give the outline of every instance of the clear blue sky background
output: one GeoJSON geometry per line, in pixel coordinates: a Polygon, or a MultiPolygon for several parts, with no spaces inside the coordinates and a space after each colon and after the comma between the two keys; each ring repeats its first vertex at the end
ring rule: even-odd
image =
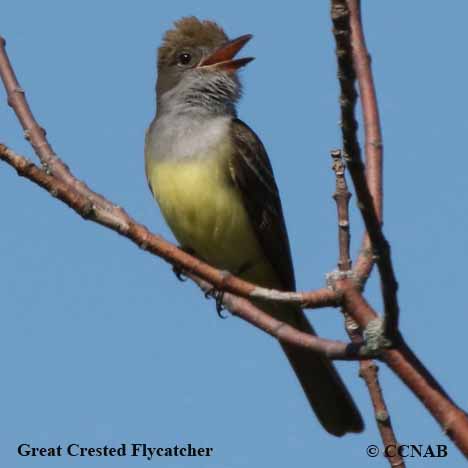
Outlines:
{"type": "MultiPolygon", "coordinates": [[[[169,467],[296,467],[353,465],[387,467],[383,458],[369,459],[364,451],[369,444],[380,444],[368,396],[354,363],[338,364],[365,417],[367,432],[337,440],[320,429],[275,341],[237,318],[218,320],[213,303],[206,301],[193,284],[177,282],[168,265],[108,230],[85,221],[2,163],[0,167],[1,188],[0,277],[2,384],[1,394],[0,455],[3,466],[146,466],[144,459],[22,459],[15,454],[20,442],[46,447],[76,442],[86,446],[140,442],[159,447],[187,443],[215,448],[213,458],[163,458],[150,462],[169,467]]],[[[246,92],[238,110],[241,117],[259,133],[269,152],[282,196],[300,289],[320,287],[336,262],[336,217],[331,195],[334,184],[328,152],[340,144],[336,71],[328,1],[313,2],[127,1],[36,2],[14,1],[3,2],[1,31],[20,80],[40,123],[46,128],[53,147],[79,177],[159,234],[172,239],[148,190],[143,171],[143,134],[154,112],[155,51],[165,30],[179,17],[193,14],[218,21],[231,37],[246,33],[255,35],[245,52],[258,58],[242,72],[246,92]]],[[[466,303],[467,170],[466,20],[468,3],[460,0],[445,6],[432,2],[364,2],[365,29],[373,60],[385,141],[385,230],[391,243],[399,282],[403,335],[457,403],[468,408],[464,348],[468,318],[466,303]]],[[[449,456],[442,460],[409,460],[409,466],[459,467],[464,460],[425,409],[384,365],[380,376],[400,443],[448,443],[449,456]]],[[[22,154],[33,155],[0,90],[0,139],[22,154]]],[[[320,333],[327,337],[345,338],[338,310],[309,312],[320,333]]],[[[356,253],[363,227],[353,208],[353,248],[356,253]]],[[[369,288],[369,300],[381,308],[375,278],[369,288]]]]}

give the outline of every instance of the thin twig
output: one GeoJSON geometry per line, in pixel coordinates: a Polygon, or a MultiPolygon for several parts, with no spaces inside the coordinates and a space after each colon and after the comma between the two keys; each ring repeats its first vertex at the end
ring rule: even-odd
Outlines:
{"type": "MultiPolygon", "coordinates": [[[[378,376],[378,367],[373,360],[365,360],[360,362],[360,375],[366,383],[371,399],[378,428],[384,447],[397,447],[398,445],[394,431],[384,398],[378,376]]],[[[405,463],[403,459],[396,450],[389,452],[388,460],[391,467],[398,467],[405,468],[405,463]]]]}
{"type": "MultiPolygon", "coordinates": [[[[346,0],[332,0],[332,16],[338,65],[338,77],[341,91],[340,104],[344,156],[355,188],[359,206],[367,232],[369,236],[381,279],[381,287],[384,305],[385,327],[385,335],[393,341],[398,338],[399,305],[397,299],[397,290],[398,286],[391,261],[390,246],[385,238],[381,228],[381,223],[374,204],[374,198],[369,189],[361,156],[361,151],[357,136],[357,124],[354,113],[357,94],[354,87],[355,75],[351,43],[350,14],[346,0]]],[[[358,14],[359,8],[353,10],[353,14],[358,14]]],[[[374,194],[377,200],[380,194],[374,194]]]]}
{"type": "MultiPolygon", "coordinates": [[[[372,359],[367,359],[359,361],[359,374],[366,384],[372,404],[378,430],[384,447],[397,447],[398,444],[391,420],[384,398],[382,390],[378,377],[378,367],[372,359]]],[[[353,319],[345,313],[345,328],[352,342],[356,344],[362,343],[362,336],[361,329],[353,319]]],[[[392,456],[387,457],[391,467],[398,467],[405,468],[405,463],[401,456],[396,451],[392,451],[392,456]]]]}
{"type": "MultiPolygon", "coordinates": [[[[373,198],[375,211],[379,221],[383,219],[382,161],[383,155],[383,145],[376,94],[371,67],[371,58],[366,46],[361,17],[359,0],[348,0],[348,6],[350,14],[351,40],[354,70],[357,78],[361,105],[363,111],[364,131],[364,147],[367,183],[373,198]]],[[[354,269],[362,284],[366,281],[372,269],[373,261],[372,251],[369,237],[366,233],[362,242],[361,252],[356,261],[354,269]]]]}
{"type": "Polygon", "coordinates": [[[349,209],[349,201],[351,197],[351,194],[348,189],[345,177],[345,165],[342,156],[341,150],[332,150],[331,155],[333,160],[333,164],[332,168],[335,174],[336,182],[336,188],[333,197],[336,203],[337,208],[338,224],[339,250],[339,254],[338,269],[343,272],[351,271],[351,260],[349,252],[350,242],[349,209]]]}
{"type": "MultiPolygon", "coordinates": [[[[333,159],[333,170],[335,174],[336,182],[336,188],[333,197],[337,206],[339,241],[339,255],[338,270],[343,273],[348,272],[351,268],[351,262],[349,256],[350,234],[349,211],[349,202],[351,195],[348,189],[345,173],[345,167],[340,150],[335,150],[330,153],[333,159]]],[[[390,446],[397,447],[397,440],[390,419],[377,374],[377,365],[370,359],[361,360],[359,364],[360,368],[359,374],[365,381],[373,406],[378,429],[385,447],[390,446]]],[[[362,335],[360,327],[344,308],[342,309],[345,319],[345,328],[352,342],[357,345],[363,343],[362,335]]],[[[387,459],[392,467],[398,466],[404,468],[405,465],[402,458],[396,453],[387,459]]]]}

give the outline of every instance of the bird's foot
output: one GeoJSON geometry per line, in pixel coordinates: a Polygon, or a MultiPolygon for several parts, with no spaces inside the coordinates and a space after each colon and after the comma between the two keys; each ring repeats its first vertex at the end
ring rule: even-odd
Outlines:
{"type": "MultiPolygon", "coordinates": [[[[218,289],[213,287],[205,292],[205,298],[210,298],[211,297],[215,299],[217,313],[220,318],[225,319],[229,316],[223,315],[222,312],[225,308],[223,304],[224,298],[224,292],[222,289],[218,289]]],[[[222,271],[223,279],[228,278],[232,274],[228,271],[222,271]]]]}
{"type": "MultiPolygon", "coordinates": [[[[188,278],[184,275],[184,270],[178,265],[173,265],[172,270],[176,277],[179,281],[183,282],[187,281],[188,278]]],[[[195,255],[195,251],[192,249],[193,248],[180,246],[179,248],[185,252],[191,255],[195,255]]]]}
{"type": "Polygon", "coordinates": [[[221,319],[225,319],[229,316],[223,315],[222,312],[225,308],[223,304],[224,292],[217,289],[213,287],[205,292],[205,297],[208,298],[214,298],[215,300],[216,307],[216,311],[218,315],[221,319]]]}

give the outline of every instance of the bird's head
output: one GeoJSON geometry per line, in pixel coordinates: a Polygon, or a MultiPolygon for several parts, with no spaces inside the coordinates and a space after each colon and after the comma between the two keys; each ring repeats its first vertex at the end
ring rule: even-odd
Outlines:
{"type": "Polygon", "coordinates": [[[233,108],[240,95],[241,87],[236,71],[254,59],[252,58],[234,58],[247,42],[251,39],[252,35],[243,35],[233,40],[229,40],[222,28],[212,21],[201,21],[194,17],[186,17],[176,22],[174,29],[167,31],[158,52],[158,73],[157,86],[158,106],[177,106],[198,107],[215,112],[223,112],[233,108]]]}

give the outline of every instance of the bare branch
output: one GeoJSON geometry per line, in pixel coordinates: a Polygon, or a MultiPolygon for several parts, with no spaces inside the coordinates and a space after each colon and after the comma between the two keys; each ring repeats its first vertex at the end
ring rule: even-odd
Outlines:
{"type": "MultiPolygon", "coordinates": [[[[381,228],[381,221],[376,210],[376,206],[381,206],[381,193],[374,194],[377,201],[374,205],[374,197],[371,193],[368,186],[361,156],[361,151],[357,136],[357,124],[354,113],[357,95],[354,87],[355,75],[351,43],[350,14],[346,0],[332,0],[332,18],[334,26],[334,34],[337,48],[336,52],[338,64],[338,76],[341,92],[340,102],[341,106],[341,127],[342,131],[344,155],[356,192],[359,207],[375,256],[381,280],[381,287],[384,305],[385,323],[386,336],[391,339],[398,338],[398,329],[399,307],[397,299],[397,290],[398,286],[391,261],[390,246],[385,238],[381,228]]],[[[359,6],[351,12],[355,15],[359,13],[359,6]]]]}
{"type": "MultiPolygon", "coordinates": [[[[71,189],[62,181],[48,174],[30,161],[16,154],[11,150],[0,144],[0,158],[14,167],[20,175],[34,182],[68,205],[85,219],[89,219],[110,228],[127,237],[143,248],[156,253],[152,247],[159,244],[169,244],[147,231],[145,227],[125,219],[120,223],[114,225],[114,219],[109,219],[107,210],[99,206],[95,206],[83,195],[71,189]]],[[[320,338],[297,330],[289,325],[274,318],[251,304],[248,300],[225,292],[222,296],[224,305],[233,313],[281,341],[310,349],[331,359],[348,360],[364,359],[363,346],[320,338]]],[[[205,291],[211,290],[213,285],[191,273],[187,274],[205,291]]]]}
{"type": "MultiPolygon", "coordinates": [[[[378,366],[371,360],[360,361],[360,375],[364,380],[370,394],[378,429],[385,448],[391,446],[397,447],[398,445],[384,398],[378,377],[378,366]]],[[[389,462],[391,467],[398,467],[405,468],[405,464],[403,458],[399,455],[397,451],[393,451],[393,455],[388,457],[389,462]]]]}
{"type": "MultiPolygon", "coordinates": [[[[346,272],[351,269],[351,262],[349,256],[350,234],[349,211],[349,201],[351,197],[347,184],[345,174],[345,167],[340,150],[335,150],[331,152],[336,180],[336,189],[333,196],[337,206],[339,241],[339,255],[338,270],[342,272],[346,272]]],[[[377,365],[370,359],[359,361],[360,370],[359,374],[364,380],[368,389],[373,406],[378,429],[385,447],[390,446],[397,446],[397,442],[387,409],[377,374],[377,365]]],[[[345,328],[352,342],[356,344],[363,344],[362,335],[360,327],[350,315],[342,308],[345,319],[345,328]]],[[[396,452],[393,456],[388,458],[390,466],[399,466],[404,468],[405,465],[403,460],[396,452]]]]}
{"type": "MultiPolygon", "coordinates": [[[[380,124],[380,120],[374,83],[371,68],[371,58],[367,50],[362,25],[359,0],[348,0],[348,6],[350,13],[351,38],[353,61],[353,67],[358,81],[360,100],[363,112],[364,123],[366,178],[369,189],[374,201],[374,206],[378,219],[382,222],[383,216],[382,165],[383,145],[380,124]]],[[[355,264],[355,271],[360,278],[362,284],[369,277],[373,264],[372,250],[369,237],[366,233],[362,242],[361,252],[355,264]]]]}
{"type": "Polygon", "coordinates": [[[351,197],[351,194],[348,189],[345,177],[345,165],[342,158],[342,154],[340,150],[334,150],[330,153],[333,159],[333,164],[332,168],[335,174],[336,180],[336,188],[333,197],[337,205],[338,225],[339,249],[339,254],[338,269],[345,272],[351,270],[351,260],[349,252],[350,242],[349,206],[349,201],[351,197]]]}
{"type": "MultiPolygon", "coordinates": [[[[378,377],[378,367],[372,359],[361,360],[359,364],[360,369],[359,372],[360,377],[365,381],[371,400],[377,425],[384,447],[392,446],[396,447],[398,444],[384,398],[380,383],[378,377]]],[[[345,313],[345,327],[350,338],[353,343],[358,344],[362,342],[362,335],[360,327],[357,324],[349,315],[345,313]]],[[[391,467],[405,467],[405,463],[398,453],[394,451],[394,454],[388,458],[391,467]]]]}

